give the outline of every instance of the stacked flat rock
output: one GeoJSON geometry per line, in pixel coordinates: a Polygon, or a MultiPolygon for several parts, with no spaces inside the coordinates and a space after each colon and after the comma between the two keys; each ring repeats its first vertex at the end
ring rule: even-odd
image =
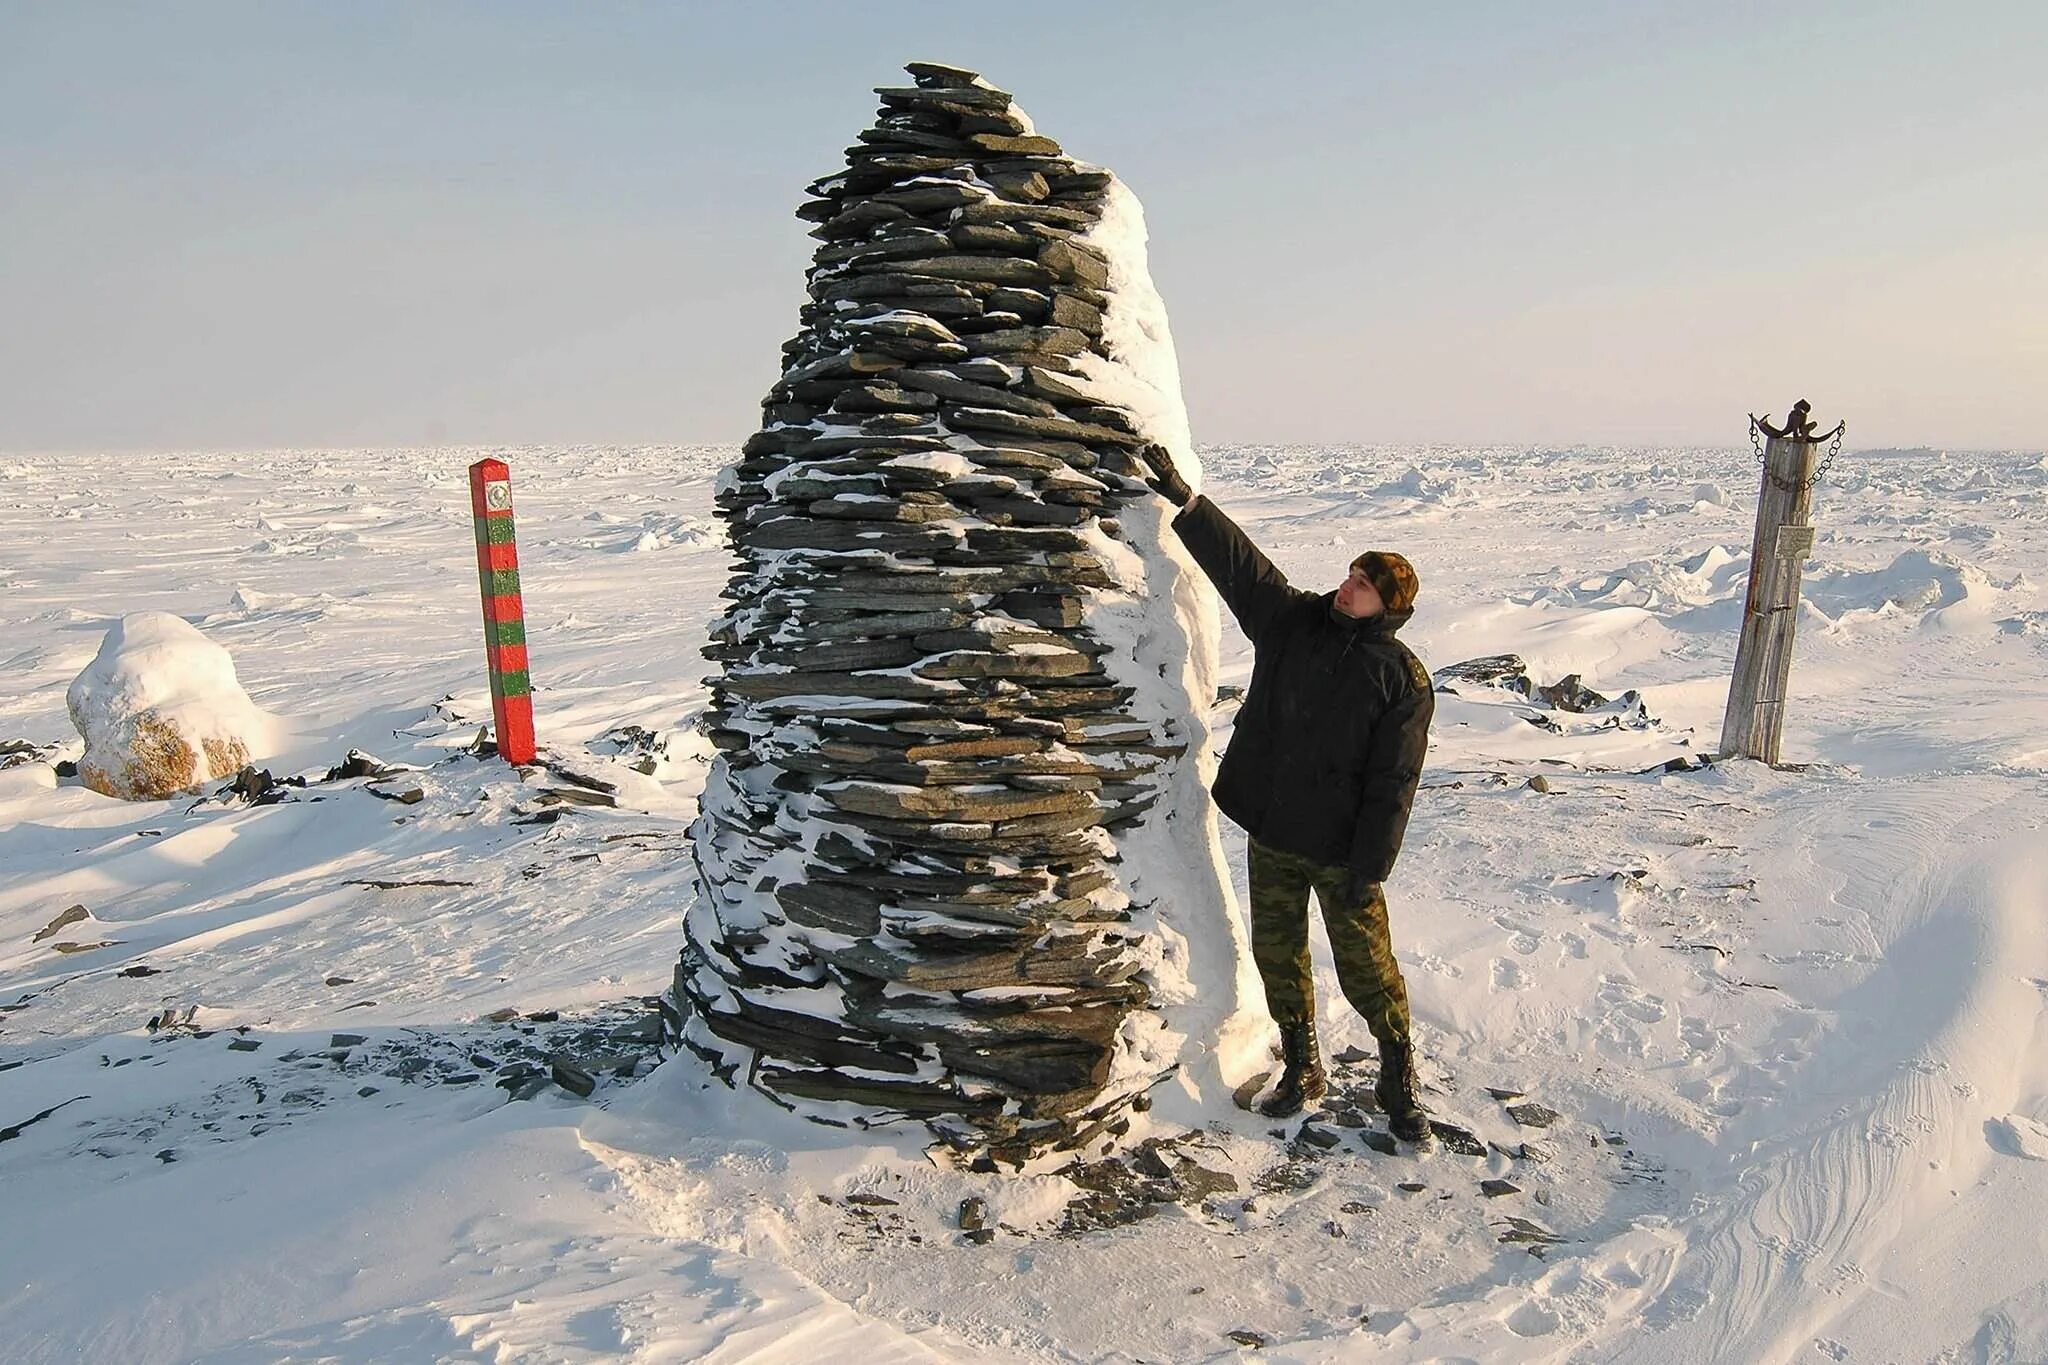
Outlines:
{"type": "Polygon", "coordinates": [[[764,401],[765,423],[721,479],[716,500],[740,564],[712,633],[708,734],[719,749],[694,832],[702,889],[669,1002],[673,1040],[800,1111],[835,1122],[918,1117],[962,1148],[1016,1155],[1079,1142],[1109,1127],[1153,1078],[1119,1075],[1120,1027],[1147,1003],[1143,936],[1132,928],[1111,834],[1144,814],[1187,735],[1170,723],[1135,723],[1106,645],[1087,626],[1091,594],[1110,588],[1117,508],[1144,493],[1132,452],[1145,441],[1128,411],[1092,399],[1085,356],[1100,356],[1111,274],[1106,254],[1088,242],[1113,177],[1067,157],[1000,92],[969,71],[917,62],[911,87],[880,89],[879,118],[798,211],[819,239],[798,335],[784,347],[784,372],[764,401]]]}

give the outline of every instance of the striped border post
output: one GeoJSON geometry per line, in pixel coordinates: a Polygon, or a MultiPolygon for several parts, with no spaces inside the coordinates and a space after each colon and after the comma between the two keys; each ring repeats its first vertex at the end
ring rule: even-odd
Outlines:
{"type": "Polygon", "coordinates": [[[486,458],[469,467],[486,651],[499,756],[516,765],[534,761],[536,746],[525,631],[508,466],[501,460],[486,458]]]}

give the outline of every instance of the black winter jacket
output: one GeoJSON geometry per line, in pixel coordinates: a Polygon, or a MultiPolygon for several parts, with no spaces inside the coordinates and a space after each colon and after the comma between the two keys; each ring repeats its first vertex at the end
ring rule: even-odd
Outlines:
{"type": "Polygon", "coordinates": [[[1281,572],[1221,510],[1203,496],[1178,515],[1172,526],[1216,587],[1254,647],[1254,671],[1213,789],[1219,809],[1262,844],[1379,882],[1388,876],[1398,855],[1421,771],[1434,707],[1430,677],[1421,663],[1394,635],[1413,615],[1407,611],[1354,620],[1334,611],[1334,591],[1315,595],[1292,587],[1281,572]]]}

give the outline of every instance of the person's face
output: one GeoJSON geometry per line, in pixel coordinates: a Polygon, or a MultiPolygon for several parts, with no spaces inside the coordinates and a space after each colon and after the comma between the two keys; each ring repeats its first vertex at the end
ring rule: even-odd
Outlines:
{"type": "Polygon", "coordinates": [[[1335,606],[1343,614],[1354,619],[1361,619],[1379,615],[1385,611],[1385,604],[1379,592],[1360,567],[1353,566],[1347,578],[1336,591],[1335,606]]]}

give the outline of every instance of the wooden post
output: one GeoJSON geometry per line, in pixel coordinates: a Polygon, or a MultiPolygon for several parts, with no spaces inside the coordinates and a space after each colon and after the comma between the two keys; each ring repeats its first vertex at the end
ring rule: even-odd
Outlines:
{"type": "Polygon", "coordinates": [[[508,465],[488,457],[469,467],[486,650],[498,753],[513,765],[531,763],[537,754],[508,465]]]}
{"type": "Polygon", "coordinates": [[[1810,512],[1819,441],[1789,420],[1786,435],[1771,434],[1762,455],[1764,468],[1751,558],[1745,609],[1724,720],[1720,757],[1753,757],[1774,765],[1778,759],[1804,565],[1815,541],[1810,512]]]}

